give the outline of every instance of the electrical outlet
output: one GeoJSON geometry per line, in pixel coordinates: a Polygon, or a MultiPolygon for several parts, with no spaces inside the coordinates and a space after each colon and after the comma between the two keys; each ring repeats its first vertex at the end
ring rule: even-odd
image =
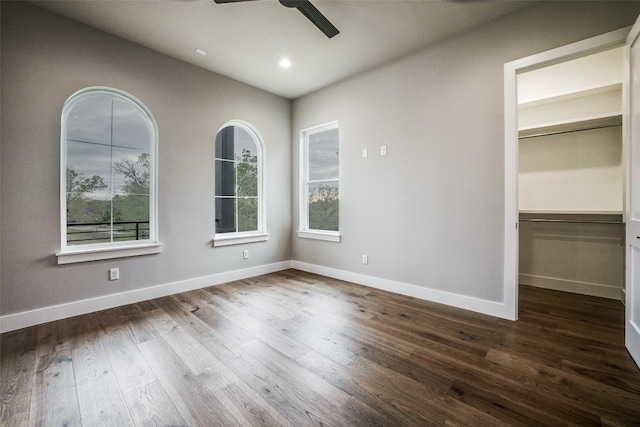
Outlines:
{"type": "Polygon", "coordinates": [[[380,153],[383,156],[387,155],[387,147],[385,146],[381,146],[380,153]]]}
{"type": "Polygon", "coordinates": [[[368,264],[368,255],[362,255],[362,263],[364,264],[368,264]]]}
{"type": "Polygon", "coordinates": [[[243,253],[243,259],[248,259],[249,257],[249,252],[248,250],[244,250],[243,253]]]}
{"type": "Polygon", "coordinates": [[[119,280],[119,268],[111,268],[109,271],[109,279],[110,281],[119,280]]]}
{"type": "Polygon", "coordinates": [[[368,150],[367,148],[363,148],[362,151],[362,156],[363,158],[367,158],[368,156],[368,150]]]}

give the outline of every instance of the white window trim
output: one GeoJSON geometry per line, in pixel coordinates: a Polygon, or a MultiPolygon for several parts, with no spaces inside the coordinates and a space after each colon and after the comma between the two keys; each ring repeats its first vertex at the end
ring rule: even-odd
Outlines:
{"type": "Polygon", "coordinates": [[[243,233],[222,233],[216,236],[213,241],[213,247],[220,247],[233,245],[267,241],[269,234],[267,233],[256,233],[252,232],[243,235],[243,233]],[[230,236],[224,236],[224,234],[233,234],[230,236]]]}
{"type": "MultiPolygon", "coordinates": [[[[333,121],[324,124],[304,129],[300,132],[299,169],[299,229],[296,234],[300,238],[317,240],[340,243],[342,235],[340,230],[336,231],[318,230],[310,229],[308,225],[308,204],[307,183],[312,181],[307,180],[308,174],[308,164],[307,160],[308,144],[308,135],[340,127],[338,121],[333,121]]],[[[340,164],[339,169],[338,178],[334,180],[339,183],[340,169],[340,164]]]]}
{"type": "Polygon", "coordinates": [[[150,243],[148,244],[137,244],[126,247],[101,248],[97,249],[87,249],[63,252],[56,253],[58,265],[108,259],[155,254],[162,252],[162,244],[158,243],[150,243]]]}
{"type": "Polygon", "coordinates": [[[341,235],[339,232],[331,231],[313,230],[309,230],[303,231],[301,230],[297,232],[298,237],[301,238],[311,239],[332,242],[341,242],[341,235]]]}
{"type": "Polygon", "coordinates": [[[139,100],[131,94],[111,87],[96,86],[82,89],[69,97],[64,104],[61,117],[60,197],[61,250],[55,254],[59,265],[73,263],[154,254],[162,252],[162,245],[158,240],[158,223],[157,219],[158,207],[157,198],[158,142],[158,129],[156,121],[150,110],[139,100]],[[80,97],[88,93],[98,93],[100,92],[119,95],[134,103],[151,121],[151,145],[150,150],[152,178],[149,183],[150,198],[149,221],[149,239],[123,242],[111,242],[107,244],[72,246],[67,245],[66,235],[67,231],[66,200],[66,166],[67,162],[66,127],[67,114],[72,104],[80,97]]]}
{"type": "MultiPolygon", "coordinates": [[[[237,126],[242,128],[254,137],[258,151],[258,229],[254,231],[244,232],[222,233],[215,233],[212,242],[214,247],[222,247],[226,246],[250,243],[268,241],[269,235],[266,228],[266,188],[265,184],[266,170],[266,149],[263,138],[258,130],[249,123],[238,119],[234,119],[227,122],[220,127],[216,133],[216,136],[223,129],[229,126],[237,126]]],[[[214,208],[215,206],[215,190],[214,192],[214,208]]]]}

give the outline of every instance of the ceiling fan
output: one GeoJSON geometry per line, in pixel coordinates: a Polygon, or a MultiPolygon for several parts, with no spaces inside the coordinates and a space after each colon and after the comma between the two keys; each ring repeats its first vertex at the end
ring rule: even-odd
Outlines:
{"type": "MultiPolygon", "coordinates": [[[[308,0],[278,0],[282,5],[289,8],[296,8],[319,29],[329,38],[331,38],[340,33],[339,30],[308,0]]],[[[252,1],[254,0],[213,0],[218,4],[252,1]]]]}

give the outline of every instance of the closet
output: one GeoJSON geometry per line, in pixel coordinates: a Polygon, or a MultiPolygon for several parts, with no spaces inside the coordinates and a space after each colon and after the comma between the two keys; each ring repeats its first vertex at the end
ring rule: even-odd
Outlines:
{"type": "Polygon", "coordinates": [[[622,47],[523,73],[518,75],[519,185],[519,282],[523,284],[622,300],[624,289],[624,226],[623,221],[624,183],[622,136],[622,87],[625,50],[622,47]]]}

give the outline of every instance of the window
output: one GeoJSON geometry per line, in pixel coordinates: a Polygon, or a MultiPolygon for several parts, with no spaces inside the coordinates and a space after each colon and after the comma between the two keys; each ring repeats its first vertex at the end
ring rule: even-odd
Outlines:
{"type": "Polygon", "coordinates": [[[222,246],[267,240],[268,236],[265,231],[264,204],[263,199],[264,173],[264,149],[261,139],[256,130],[246,123],[239,121],[231,121],[223,126],[217,133],[215,143],[215,229],[214,246],[222,246]]]}
{"type": "Polygon", "coordinates": [[[156,207],[156,165],[157,127],[151,114],[143,104],[130,95],[115,89],[96,87],[81,90],[69,98],[63,107],[61,125],[61,252],[57,254],[59,264],[161,252],[157,242],[156,207]]]}
{"type": "Polygon", "coordinates": [[[301,169],[300,224],[299,237],[311,238],[336,242],[340,242],[339,225],[339,130],[337,122],[327,124],[302,131],[301,146],[302,162],[301,169]]]}

